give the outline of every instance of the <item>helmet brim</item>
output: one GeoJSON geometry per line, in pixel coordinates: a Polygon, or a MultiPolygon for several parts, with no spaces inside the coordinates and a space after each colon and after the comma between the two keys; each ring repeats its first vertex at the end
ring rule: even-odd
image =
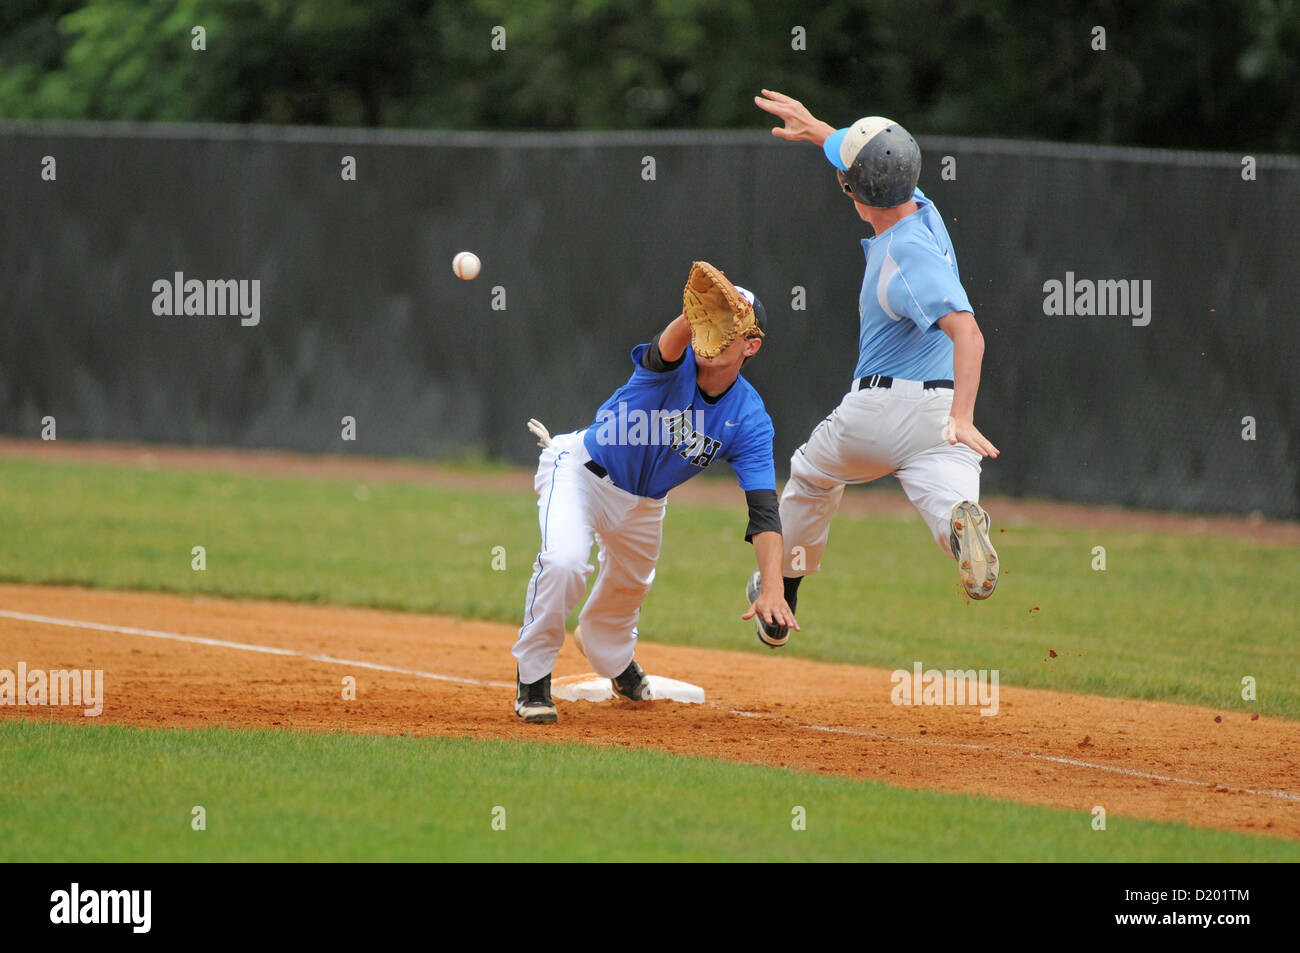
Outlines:
{"type": "Polygon", "coordinates": [[[841,150],[843,142],[851,127],[847,127],[836,130],[828,137],[823,145],[823,150],[829,162],[836,168],[842,171],[848,171],[848,167],[844,162],[841,156],[841,150]]]}

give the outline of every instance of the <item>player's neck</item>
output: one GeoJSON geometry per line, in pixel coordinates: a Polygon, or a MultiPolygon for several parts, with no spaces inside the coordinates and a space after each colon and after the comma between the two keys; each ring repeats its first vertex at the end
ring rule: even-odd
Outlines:
{"type": "Polygon", "coordinates": [[[697,367],[697,385],[701,392],[708,397],[715,398],[723,394],[734,384],[740,373],[740,367],[736,366],[731,368],[697,367]]]}
{"type": "Polygon", "coordinates": [[[866,211],[864,218],[871,225],[876,236],[880,236],[885,231],[892,227],[905,218],[919,210],[917,203],[913,199],[897,207],[881,209],[862,206],[866,211]]]}

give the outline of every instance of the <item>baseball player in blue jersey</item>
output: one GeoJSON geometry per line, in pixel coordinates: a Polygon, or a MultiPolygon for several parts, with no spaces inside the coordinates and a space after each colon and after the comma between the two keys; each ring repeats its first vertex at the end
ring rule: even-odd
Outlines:
{"type": "MultiPolygon", "coordinates": [[[[819,570],[832,518],[840,503],[845,485],[869,482],[890,474],[896,476],[941,548],[956,559],[961,586],[972,599],[986,599],[993,591],[1000,571],[988,534],[990,516],[978,505],[981,459],[1000,453],[972,422],[984,350],[983,338],[960,280],[952,244],[937,208],[916,186],[922,157],[916,142],[900,125],[882,117],[866,117],[839,131],[815,118],[798,100],[765,89],[755,104],[784,121],[772,134],[791,141],[809,141],[822,148],[859,217],[872,226],[874,236],[862,241],[867,263],[859,303],[859,355],[849,393],[791,457],[791,475],[781,495],[780,514],[786,547],[783,568],[785,600],[793,608],[802,576],[819,570]]],[[[769,645],[783,644],[788,634],[781,626],[757,619],[758,636],[769,645]]],[[[752,596],[766,587],[766,580],[755,576],[747,587],[752,596]]]]}
{"type": "Polygon", "coordinates": [[[746,495],[750,517],[744,538],[752,543],[766,592],[752,600],[744,619],[759,617],[773,627],[799,627],[781,592],[782,551],[773,455],[773,427],[760,396],[740,374],[742,364],[760,350],[766,321],[762,304],[750,293],[727,283],[727,293],[746,300],[747,322],[731,342],[703,348],[684,312],[649,342],[632,349],[632,376],[602,405],[587,429],[551,437],[537,421],[529,421],[543,447],[535,479],[542,543],[526,593],[524,620],[512,652],[517,661],[516,713],[527,723],[554,723],[558,717],[549,686],[554,663],[565,637],[565,620],[581,598],[593,566],[588,562],[593,539],[599,544],[600,573],[579,618],[582,650],[598,675],[610,678],[617,693],[634,701],[649,698],[646,676],[634,657],[639,612],[655,576],[668,491],[720,460],[729,461],[746,495]]]}

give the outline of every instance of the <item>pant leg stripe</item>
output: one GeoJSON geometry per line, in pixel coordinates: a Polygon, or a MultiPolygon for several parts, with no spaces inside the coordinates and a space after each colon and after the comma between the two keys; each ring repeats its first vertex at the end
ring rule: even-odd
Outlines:
{"type": "Polygon", "coordinates": [[[534,620],[534,608],[537,595],[538,582],[544,569],[541,558],[543,553],[547,548],[547,542],[549,526],[549,512],[553,495],[555,474],[558,469],[558,465],[563,456],[567,455],[571,451],[564,451],[557,455],[553,468],[550,488],[547,499],[546,512],[543,522],[543,529],[542,552],[539,552],[537,560],[539,568],[532,581],[533,592],[529,602],[529,617],[525,625],[531,624],[534,620]]]}

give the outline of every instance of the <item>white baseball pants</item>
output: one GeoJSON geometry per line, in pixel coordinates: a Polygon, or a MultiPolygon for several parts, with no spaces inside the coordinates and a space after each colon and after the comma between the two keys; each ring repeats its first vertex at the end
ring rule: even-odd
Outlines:
{"type": "Polygon", "coordinates": [[[893,473],[943,550],[950,555],[951,509],[961,501],[979,502],[980,455],[965,445],[950,445],[943,434],[954,394],[950,388],[923,389],[921,381],[894,380],[891,388],[853,389],[833,412],[814,429],[807,442],[795,451],[791,460],[791,475],[781,495],[780,514],[785,548],[784,575],[794,577],[817,572],[827,543],[830,522],[841,502],[845,485],[869,482],[893,473]]]}
{"type": "Polygon", "coordinates": [[[585,655],[598,675],[612,678],[622,673],[634,657],[639,612],[654,578],[661,545],[666,499],[656,500],[628,493],[584,468],[589,459],[581,432],[553,436],[551,445],[542,451],[535,479],[542,543],[526,593],[524,622],[512,651],[518,662],[520,679],[528,684],[550,673],[566,635],[565,621],[582,596],[593,567],[588,561],[594,536],[599,548],[600,573],[579,618],[585,655]]]}

